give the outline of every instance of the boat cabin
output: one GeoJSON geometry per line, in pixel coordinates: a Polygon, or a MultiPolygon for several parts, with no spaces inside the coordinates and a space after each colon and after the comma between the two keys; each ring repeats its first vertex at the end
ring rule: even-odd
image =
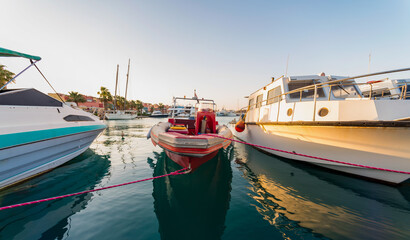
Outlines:
{"type": "MultiPolygon", "coordinates": [[[[281,77],[277,79],[273,79],[272,82],[251,94],[249,97],[248,109],[245,121],[253,123],[276,122],[276,123],[309,122],[329,121],[333,122],[344,121],[364,121],[370,119],[381,119],[381,116],[388,116],[388,109],[382,106],[383,103],[373,95],[363,95],[359,86],[372,84],[370,83],[357,83],[355,79],[339,76],[327,76],[323,73],[316,75],[281,77]]],[[[402,88],[407,86],[402,84],[401,90],[397,96],[398,99],[406,99],[406,92],[402,88]]],[[[397,119],[406,114],[397,112],[397,119]]]]}

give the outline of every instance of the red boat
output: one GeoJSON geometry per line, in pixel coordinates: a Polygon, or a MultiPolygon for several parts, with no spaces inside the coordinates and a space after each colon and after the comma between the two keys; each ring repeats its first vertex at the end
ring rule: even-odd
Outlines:
{"type": "Polygon", "coordinates": [[[174,105],[173,109],[176,109],[176,100],[195,101],[196,103],[195,108],[196,112],[189,116],[183,117],[176,116],[173,112],[167,122],[161,122],[153,126],[148,134],[147,138],[151,138],[153,145],[158,145],[164,149],[168,157],[181,166],[194,170],[204,163],[213,158],[221,148],[227,148],[232,141],[208,135],[206,134],[216,134],[226,138],[232,138],[232,133],[226,125],[219,125],[215,118],[214,108],[215,104],[213,100],[205,99],[198,99],[196,96],[192,98],[180,98],[174,97],[174,105]]]}

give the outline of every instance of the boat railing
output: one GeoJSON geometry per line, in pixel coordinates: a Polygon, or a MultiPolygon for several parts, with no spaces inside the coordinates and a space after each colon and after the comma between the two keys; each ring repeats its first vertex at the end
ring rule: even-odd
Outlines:
{"type": "MultiPolygon", "coordinates": [[[[322,100],[326,99],[318,96],[318,90],[328,88],[327,100],[329,101],[332,100],[331,96],[334,96],[334,99],[346,99],[343,97],[337,97],[331,92],[335,88],[345,88],[351,86],[369,86],[369,90],[366,95],[358,93],[359,97],[371,100],[375,100],[382,99],[388,97],[392,99],[404,100],[410,98],[407,94],[409,88],[407,83],[401,86],[397,86],[392,88],[374,89],[374,84],[379,83],[384,80],[367,83],[344,83],[343,85],[337,84],[327,84],[318,85],[320,84],[311,85],[311,87],[307,88],[293,90],[285,93],[268,98],[260,102],[256,102],[248,106],[251,108],[249,109],[258,108],[262,106],[270,105],[274,103],[282,101],[286,96],[292,94],[299,93],[299,102],[302,102],[302,99],[309,99],[318,100],[319,97],[321,101],[322,100]],[[314,94],[310,97],[303,97],[303,91],[313,90],[314,94]],[[393,89],[394,90],[398,90],[399,93],[394,93],[393,89]]],[[[387,77],[385,80],[388,80],[387,77]]]]}
{"type": "MultiPolygon", "coordinates": [[[[314,90],[313,99],[314,104],[313,119],[315,122],[317,99],[318,101],[318,89],[330,88],[329,89],[327,101],[332,100],[331,96],[335,94],[332,93],[332,88],[337,87],[347,92],[343,87],[350,86],[355,86],[356,90],[362,85],[369,85],[370,91],[368,97],[364,97],[360,90],[357,95],[361,98],[366,98],[370,100],[372,99],[376,100],[378,99],[375,95],[374,97],[373,84],[388,80],[388,78],[382,80],[367,82],[366,83],[348,82],[350,80],[354,80],[358,78],[368,77],[372,76],[405,71],[409,71],[410,68],[406,68],[404,69],[400,69],[380,72],[339,79],[334,80],[326,82],[321,82],[311,85],[295,89],[266,99],[261,101],[257,101],[257,97],[255,103],[248,105],[248,111],[252,109],[258,108],[259,110],[263,106],[270,105],[277,102],[278,104],[278,108],[277,121],[279,121],[280,106],[280,102],[288,95],[296,93],[299,93],[299,102],[302,102],[302,95],[304,91],[314,90]]],[[[408,83],[405,83],[401,86],[386,89],[386,94],[389,90],[389,98],[392,98],[400,100],[405,100],[409,97],[407,95],[408,83]],[[394,89],[400,90],[398,94],[391,94],[394,89]]],[[[337,99],[346,99],[342,97],[335,97],[336,101],[337,99]]],[[[321,96],[320,99],[322,101],[325,99],[321,96]]],[[[382,92],[382,99],[384,96],[384,92],[382,92]]],[[[294,116],[294,110],[292,114],[294,116]]]]}

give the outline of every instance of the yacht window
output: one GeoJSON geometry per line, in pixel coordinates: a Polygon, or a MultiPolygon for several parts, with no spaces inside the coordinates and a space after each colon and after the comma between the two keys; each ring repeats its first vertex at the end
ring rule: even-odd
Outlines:
{"type": "Polygon", "coordinates": [[[64,120],[69,122],[78,121],[93,121],[95,120],[87,116],[77,115],[68,115],[62,119],[64,119],[64,120]]]}
{"type": "MultiPolygon", "coordinates": [[[[314,87],[313,85],[315,84],[314,80],[293,80],[295,81],[290,81],[288,84],[289,91],[291,91],[300,88],[309,86],[313,86],[309,89],[306,89],[300,92],[291,93],[290,96],[290,98],[298,99],[299,98],[314,98],[314,87]]],[[[317,96],[315,97],[325,97],[325,95],[323,89],[323,88],[318,87],[317,90],[317,96]]]]}
{"type": "Polygon", "coordinates": [[[258,108],[262,106],[262,104],[263,94],[261,94],[257,96],[256,103],[256,107],[258,108]]]}
{"type": "Polygon", "coordinates": [[[253,98],[249,100],[249,109],[251,109],[255,108],[254,103],[254,98],[253,98]]]}
{"type": "Polygon", "coordinates": [[[267,103],[268,105],[273,103],[278,102],[281,97],[280,95],[282,94],[281,91],[281,87],[279,86],[275,88],[270,90],[271,91],[268,91],[267,103]]]}
{"type": "MultiPolygon", "coordinates": [[[[356,98],[360,97],[359,94],[356,89],[352,82],[344,82],[343,84],[333,85],[332,86],[332,92],[335,98],[356,98]]],[[[380,94],[381,96],[381,93],[380,94]]]]}

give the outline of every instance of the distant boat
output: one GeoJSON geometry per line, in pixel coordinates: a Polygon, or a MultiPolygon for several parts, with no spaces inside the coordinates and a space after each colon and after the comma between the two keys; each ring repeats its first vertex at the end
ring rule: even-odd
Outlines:
{"type": "Polygon", "coordinates": [[[105,115],[106,119],[111,120],[129,120],[134,119],[138,117],[137,111],[133,110],[125,110],[127,111],[121,110],[114,110],[112,111],[106,111],[105,115]]]}
{"type": "Polygon", "coordinates": [[[172,117],[187,118],[191,117],[195,117],[196,111],[195,106],[194,106],[191,104],[187,104],[186,106],[182,106],[176,105],[168,109],[168,116],[172,117]]]}
{"type": "MultiPolygon", "coordinates": [[[[367,98],[362,94],[355,79],[365,77],[410,70],[407,68],[352,77],[330,76],[324,74],[316,75],[282,77],[273,81],[262,88],[250,94],[247,114],[243,122],[237,124],[238,131],[234,131],[235,136],[249,143],[282,150],[283,152],[259,148],[270,153],[295,160],[308,162],[323,167],[343,172],[394,184],[399,184],[410,178],[410,129],[410,101],[404,100],[406,95],[405,86],[396,99],[388,100],[376,98],[370,94],[367,98]],[[309,157],[305,155],[333,160],[338,162],[327,161],[309,157]]],[[[235,129],[234,125],[230,125],[231,129],[235,129]]]]}
{"type": "Polygon", "coordinates": [[[153,113],[149,116],[152,117],[157,118],[161,118],[168,117],[168,114],[165,114],[160,111],[153,111],[153,113]]]}
{"type": "Polygon", "coordinates": [[[233,111],[232,110],[228,111],[227,110],[223,108],[223,109],[216,113],[216,115],[221,117],[226,116],[230,117],[237,116],[237,114],[233,111]]]}
{"type": "MultiPolygon", "coordinates": [[[[33,88],[23,89],[4,89],[7,84],[0,87],[0,188],[6,187],[32,177],[61,165],[84,152],[98,135],[106,128],[105,124],[93,115],[82,110],[73,108],[33,88]]],[[[16,75],[16,77],[33,65],[37,68],[35,64],[42,58],[0,48],[0,56],[13,57],[22,57],[30,60],[31,64],[20,73],[16,75]]]]}
{"type": "MultiPolygon", "coordinates": [[[[115,90],[114,105],[114,110],[108,111],[105,114],[105,118],[108,120],[129,120],[134,119],[138,117],[137,111],[127,110],[121,110],[115,108],[117,108],[116,104],[117,100],[117,95],[118,77],[119,65],[117,65],[116,82],[115,90]]],[[[130,61],[129,59],[128,66],[127,79],[126,84],[126,88],[124,102],[124,109],[125,109],[125,105],[126,101],[128,84],[129,72],[130,65],[130,61]]]]}

